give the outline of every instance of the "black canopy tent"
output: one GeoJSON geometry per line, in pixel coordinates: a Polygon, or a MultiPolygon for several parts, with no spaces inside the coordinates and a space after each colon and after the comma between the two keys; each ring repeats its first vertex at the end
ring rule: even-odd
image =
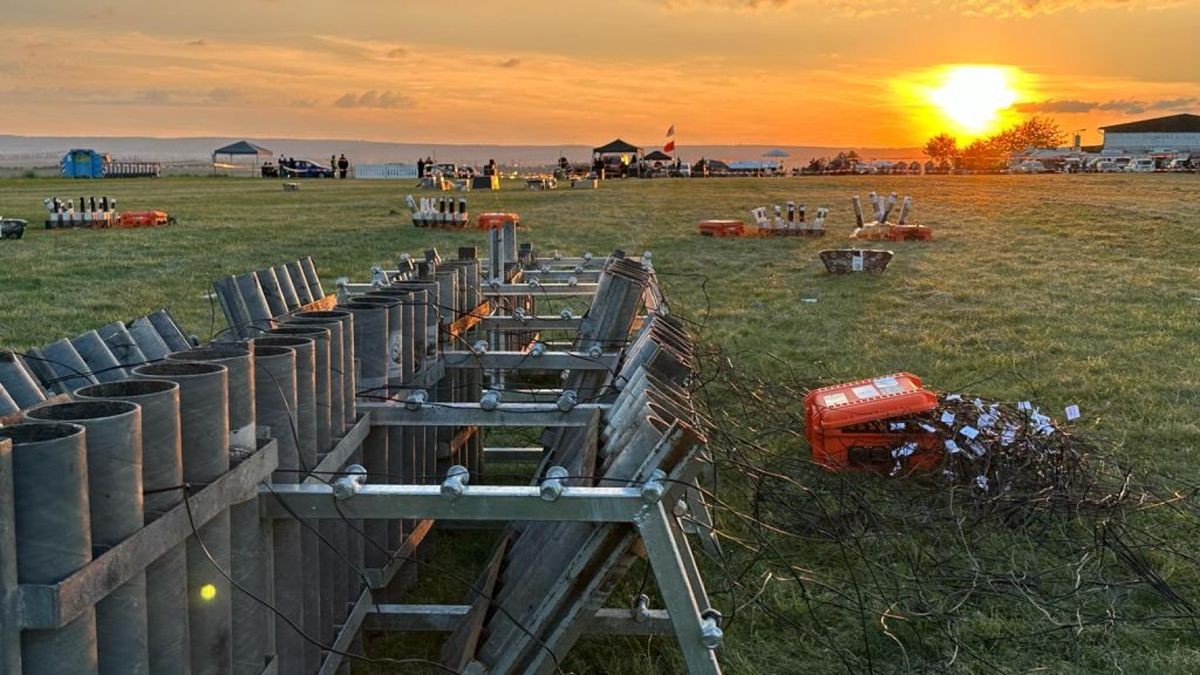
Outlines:
{"type": "Polygon", "coordinates": [[[673,161],[673,158],[669,155],[659,150],[656,150],[642,157],[646,161],[673,161]]]}
{"type": "Polygon", "coordinates": [[[220,169],[229,169],[234,170],[244,168],[249,168],[253,175],[258,175],[259,159],[263,157],[270,158],[274,156],[271,150],[247,141],[242,140],[214,150],[212,154],[212,165],[215,173],[220,169]],[[248,165],[234,162],[236,157],[250,157],[252,162],[248,165]],[[227,163],[219,163],[217,158],[223,154],[227,159],[227,163]]]}
{"type": "Polygon", "coordinates": [[[641,154],[641,148],[637,147],[618,138],[607,144],[594,148],[593,151],[594,156],[613,155],[632,155],[636,157],[641,154]]]}

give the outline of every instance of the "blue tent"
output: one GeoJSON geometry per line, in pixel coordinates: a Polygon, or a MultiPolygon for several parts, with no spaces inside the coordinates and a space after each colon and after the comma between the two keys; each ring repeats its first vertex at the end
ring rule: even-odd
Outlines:
{"type": "Polygon", "coordinates": [[[107,155],[90,149],[70,149],[60,161],[60,172],[62,176],[74,178],[102,178],[104,174],[104,167],[109,159],[107,155]]]}

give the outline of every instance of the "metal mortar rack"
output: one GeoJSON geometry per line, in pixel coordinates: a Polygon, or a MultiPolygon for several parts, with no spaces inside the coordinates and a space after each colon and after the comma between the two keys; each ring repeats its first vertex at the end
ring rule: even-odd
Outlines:
{"type": "Polygon", "coordinates": [[[675,634],[690,673],[719,673],[720,615],[709,602],[686,535],[718,550],[698,477],[705,462],[705,423],[686,390],[694,370],[693,339],[663,301],[650,256],[540,256],[510,226],[490,232],[486,265],[471,247],[446,260],[435,250],[372,269],[369,282],[338,281],[336,294],[325,294],[310,259],[217,280],[214,286],[230,327],[220,339],[198,348],[175,325],[165,350],[138,321],[103,328],[96,337],[59,346],[71,365],[32,370],[25,358],[0,359],[0,402],[11,398],[17,419],[46,419],[0,430],[0,671],[49,672],[66,664],[43,656],[69,653],[80,673],[117,663],[153,672],[332,673],[352,664],[364,630],[446,632],[440,661],[457,671],[550,673],[583,633],[675,634]],[[439,528],[476,527],[502,522],[500,541],[459,605],[413,605],[393,601],[414,582],[439,528]],[[647,558],[667,607],[653,610],[645,597],[605,606],[619,580],[639,557],[647,558]],[[540,447],[486,447],[487,428],[544,427],[540,447]],[[537,463],[527,486],[488,485],[486,467],[493,462],[537,463]],[[84,399],[124,412],[125,433],[102,432],[109,417],[79,420],[90,408],[64,408],[84,399]],[[114,512],[89,521],[87,495],[128,494],[114,512]],[[118,515],[127,528],[103,533],[104,552],[93,557],[87,534],[118,515]],[[50,464],[29,461],[47,443],[61,444],[50,464]],[[558,305],[580,297],[590,304],[582,317],[558,305]],[[145,597],[144,603],[110,602],[117,597],[145,597]],[[54,495],[55,510],[38,506],[54,495]]]}

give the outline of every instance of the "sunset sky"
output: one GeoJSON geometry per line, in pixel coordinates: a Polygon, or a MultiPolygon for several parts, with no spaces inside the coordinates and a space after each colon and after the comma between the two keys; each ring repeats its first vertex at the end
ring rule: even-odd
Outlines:
{"type": "Polygon", "coordinates": [[[1066,132],[1085,127],[1084,142],[1099,142],[1097,126],[1182,111],[1200,112],[1200,1],[1186,0],[607,0],[601,2],[433,0],[208,0],[204,2],[41,0],[5,3],[0,32],[0,133],[28,135],[257,136],[432,142],[537,144],[602,142],[619,135],[635,142],[655,143],[674,122],[680,143],[749,143],[851,146],[910,146],[943,129],[968,137],[1039,111],[1056,117],[1066,132]],[[1008,108],[976,111],[968,127],[952,115],[955,105],[1008,108]],[[955,64],[1001,68],[955,68],[955,64]]]}

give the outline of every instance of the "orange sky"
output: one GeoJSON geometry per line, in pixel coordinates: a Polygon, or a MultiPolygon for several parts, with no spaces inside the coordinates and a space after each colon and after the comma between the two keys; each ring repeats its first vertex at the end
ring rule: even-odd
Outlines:
{"type": "Polygon", "coordinates": [[[997,124],[1039,111],[1054,115],[1066,131],[1087,127],[1085,142],[1099,141],[1096,126],[1180,111],[1200,112],[1200,3],[1190,0],[611,0],[593,3],[534,0],[435,0],[208,0],[204,2],[40,0],[8,3],[0,29],[0,133],[31,135],[280,136],[431,142],[539,144],[600,142],[619,135],[636,142],[655,143],[674,122],[681,147],[689,142],[861,146],[910,146],[951,125],[926,99],[949,63],[1009,65],[1018,98],[997,124]]]}

